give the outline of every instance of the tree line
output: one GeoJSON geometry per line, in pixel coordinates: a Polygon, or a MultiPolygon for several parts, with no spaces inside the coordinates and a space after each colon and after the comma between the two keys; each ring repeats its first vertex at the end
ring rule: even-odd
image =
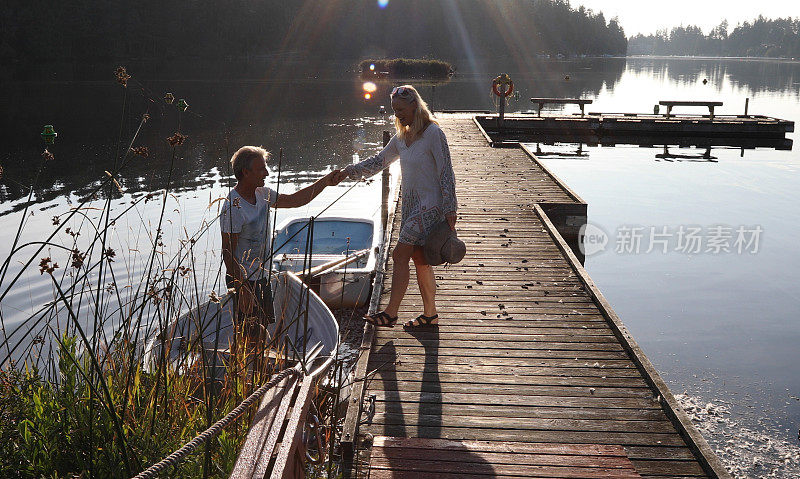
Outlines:
{"type": "Polygon", "coordinates": [[[765,57],[800,58],[800,19],[786,18],[768,19],[760,16],[752,22],[745,22],[736,26],[730,33],[727,20],[722,22],[706,35],[698,26],[674,27],[669,32],[665,29],[649,35],[638,34],[629,39],[628,55],[671,55],[704,56],[765,57]]]}
{"type": "Polygon", "coordinates": [[[271,58],[283,61],[349,62],[353,65],[363,58],[398,57],[420,58],[431,57],[456,62],[472,57],[496,57],[506,55],[625,55],[627,39],[619,22],[582,7],[575,9],[565,0],[390,0],[383,9],[376,0],[227,0],[211,2],[190,2],[175,0],[141,0],[134,2],[120,0],[56,2],[49,0],[8,0],[0,9],[0,62],[21,64],[50,61],[103,61],[197,59],[271,58]]]}

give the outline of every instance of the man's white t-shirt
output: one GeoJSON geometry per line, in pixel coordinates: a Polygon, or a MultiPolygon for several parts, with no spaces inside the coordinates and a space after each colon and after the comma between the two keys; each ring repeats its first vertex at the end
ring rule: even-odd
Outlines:
{"type": "Polygon", "coordinates": [[[277,200],[277,192],[267,187],[258,187],[255,191],[256,203],[252,204],[239,195],[235,189],[231,190],[224,203],[220,218],[221,232],[226,233],[238,233],[238,241],[234,253],[235,260],[247,270],[248,280],[255,281],[265,277],[263,266],[268,270],[270,266],[263,263],[269,259],[271,242],[269,226],[270,222],[269,215],[270,209],[277,200]]]}

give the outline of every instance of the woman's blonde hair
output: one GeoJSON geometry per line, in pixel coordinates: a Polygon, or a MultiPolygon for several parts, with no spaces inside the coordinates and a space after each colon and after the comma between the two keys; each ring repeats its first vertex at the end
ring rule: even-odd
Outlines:
{"type": "Polygon", "coordinates": [[[426,103],[421,97],[416,89],[410,85],[403,85],[393,90],[391,97],[392,100],[398,99],[406,101],[410,103],[416,103],[416,107],[414,113],[414,117],[411,123],[408,127],[402,125],[396,117],[394,121],[398,138],[404,140],[410,136],[416,139],[429,123],[438,123],[433,116],[426,103]]]}

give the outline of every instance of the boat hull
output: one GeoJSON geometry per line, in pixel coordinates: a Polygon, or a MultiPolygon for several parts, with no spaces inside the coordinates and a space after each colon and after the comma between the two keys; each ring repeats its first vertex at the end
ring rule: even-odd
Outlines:
{"type": "MultiPolygon", "coordinates": [[[[338,348],[339,331],[336,319],[321,298],[291,272],[281,272],[272,277],[273,304],[276,320],[267,326],[267,343],[271,351],[289,360],[304,360],[316,344],[322,344],[321,358],[332,358],[338,348]]],[[[230,349],[234,336],[234,300],[232,295],[226,294],[216,300],[209,301],[181,316],[147,343],[144,357],[146,367],[153,371],[163,362],[182,368],[192,365],[201,351],[225,355],[230,349]]]]}

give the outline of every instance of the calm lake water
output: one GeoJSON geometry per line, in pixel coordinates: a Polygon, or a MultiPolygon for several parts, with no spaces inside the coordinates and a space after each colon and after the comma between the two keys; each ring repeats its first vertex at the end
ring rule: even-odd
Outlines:
{"type": "MultiPolygon", "coordinates": [[[[800,304],[797,237],[800,230],[795,209],[800,200],[800,154],[794,150],[714,148],[708,160],[703,149],[670,147],[669,153],[683,156],[663,158],[663,148],[594,147],[558,144],[540,146],[543,162],[589,203],[588,221],[609,240],[603,251],[587,255],[586,268],[732,472],[741,477],[795,477],[800,476],[798,438],[800,423],[800,304]],[[680,229],[699,228],[702,245],[699,253],[685,252],[677,242],[680,229]],[[739,253],[736,242],[738,228],[756,238],[739,253]],[[633,231],[641,233],[638,251],[629,240],[633,231]],[[730,251],[714,251],[713,242],[727,244],[730,251]]],[[[276,179],[278,150],[283,148],[281,191],[290,191],[378,150],[382,130],[391,128],[388,116],[378,113],[392,85],[380,84],[372,100],[365,101],[353,73],[322,75],[315,79],[216,81],[158,81],[142,79],[133,78],[126,92],[111,80],[100,82],[50,81],[4,84],[0,91],[3,177],[0,186],[0,258],[8,256],[34,179],[36,185],[21,241],[41,240],[53,231],[52,216],[62,215],[89,195],[107,170],[113,171],[115,152],[125,149],[144,112],[151,115],[133,145],[150,147],[149,158],[133,157],[121,172],[123,193],[114,193],[113,209],[119,212],[143,195],[171,186],[164,226],[165,258],[179,246],[179,240],[212,222],[200,242],[196,270],[203,290],[213,290],[219,266],[216,198],[226,195],[231,183],[226,160],[240,144],[260,144],[276,153],[272,179],[276,179]],[[60,135],[50,150],[56,158],[40,167],[43,144],[38,136],[43,124],[53,124],[60,135]],[[165,138],[178,129],[189,137],[173,163],[165,138]],[[180,116],[160,99],[167,91],[187,100],[191,108],[180,116]]],[[[800,64],[772,61],[631,58],[541,62],[532,66],[506,65],[521,96],[511,103],[511,111],[527,110],[530,96],[588,97],[595,100],[589,111],[651,112],[654,104],[663,99],[717,99],[724,102],[718,114],[743,112],[745,98],[750,98],[750,112],[800,121],[800,64]]],[[[114,226],[113,243],[117,251],[118,287],[141,277],[150,238],[163,204],[158,199],[139,204],[114,226]]],[[[38,258],[0,305],[5,332],[12,345],[29,338],[26,320],[37,307],[54,297],[48,277],[38,274],[38,258]]],[[[446,84],[420,86],[423,96],[437,109],[494,109],[488,86],[501,67],[481,73],[462,73],[446,84]]],[[[335,205],[334,211],[374,215],[379,205],[378,184],[357,185],[335,205]]],[[[291,215],[314,215],[353,185],[345,184],[327,191],[307,208],[279,212],[278,221],[291,215]]],[[[2,291],[32,253],[29,247],[12,260],[2,291]]],[[[51,249],[47,252],[69,271],[67,254],[51,249]]],[[[61,232],[58,239],[71,245],[72,238],[61,232]]],[[[102,196],[92,203],[102,208],[102,196]]]]}

